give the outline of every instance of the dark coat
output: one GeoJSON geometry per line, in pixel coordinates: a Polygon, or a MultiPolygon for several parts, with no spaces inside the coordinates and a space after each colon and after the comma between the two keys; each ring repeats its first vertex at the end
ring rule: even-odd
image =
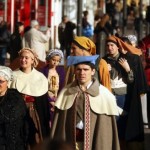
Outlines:
{"type": "Polygon", "coordinates": [[[76,28],[76,24],[75,24],[70,21],[69,20],[66,24],[66,26],[64,30],[64,35],[65,43],[66,47],[69,43],[70,46],[74,38],[74,29],[76,28]]]}
{"type": "Polygon", "coordinates": [[[41,128],[43,138],[47,138],[49,135],[50,131],[49,122],[50,118],[49,107],[49,103],[47,99],[47,94],[45,94],[43,95],[38,97],[34,97],[35,99],[35,106],[39,117],[41,128]]]}
{"type": "Polygon", "coordinates": [[[22,38],[20,33],[19,32],[15,32],[11,35],[10,42],[10,52],[9,50],[10,54],[10,60],[11,62],[19,56],[18,53],[22,48],[22,38]]]}
{"type": "MultiPolygon", "coordinates": [[[[143,121],[142,114],[141,101],[140,94],[146,93],[147,89],[147,85],[145,76],[143,68],[142,63],[139,56],[129,53],[125,54],[120,54],[120,57],[125,58],[128,62],[134,74],[134,82],[132,83],[128,83],[127,86],[127,94],[125,107],[127,108],[128,116],[126,128],[125,135],[125,140],[128,141],[143,141],[144,139],[144,134],[143,121]]],[[[103,58],[108,62],[107,56],[103,58]]]]}
{"type": "MultiPolygon", "coordinates": [[[[37,140],[36,136],[42,137],[42,140],[47,138],[49,136],[50,132],[49,122],[50,118],[49,107],[49,103],[47,99],[47,94],[44,94],[44,95],[36,97],[34,97],[34,101],[33,106],[35,110],[35,112],[37,112],[38,117],[39,125],[38,122],[36,122],[37,120],[35,119],[38,119],[33,115],[35,114],[31,115],[30,114],[30,110],[31,108],[28,109],[27,120],[28,131],[28,135],[27,144],[31,147],[35,146],[37,144],[37,140]],[[38,124],[38,126],[37,128],[37,124],[38,124]],[[38,128],[39,127],[40,127],[40,129],[38,128]],[[35,120],[36,120],[35,122],[34,120],[35,120]]],[[[40,138],[38,139],[41,140],[40,138]]]]}
{"type": "Polygon", "coordinates": [[[26,129],[25,126],[26,122],[25,120],[27,112],[26,106],[24,101],[22,97],[16,90],[8,89],[6,95],[5,93],[4,100],[2,97],[0,104],[0,150],[25,150],[27,135],[26,129]]]}
{"type": "Polygon", "coordinates": [[[139,141],[143,141],[144,139],[144,135],[143,120],[142,115],[141,100],[140,95],[146,93],[148,89],[147,83],[143,67],[142,62],[139,56],[138,55],[130,54],[132,53],[127,53],[126,56],[127,61],[131,64],[131,68],[133,69],[134,75],[134,82],[128,86],[128,96],[130,100],[129,102],[130,108],[129,114],[128,117],[128,121],[126,131],[126,139],[130,141],[135,140],[139,141]]]}

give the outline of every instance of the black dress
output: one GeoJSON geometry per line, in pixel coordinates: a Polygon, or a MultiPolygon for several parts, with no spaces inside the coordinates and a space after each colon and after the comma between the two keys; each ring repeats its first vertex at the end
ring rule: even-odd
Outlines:
{"type": "Polygon", "coordinates": [[[0,150],[25,150],[26,148],[26,140],[28,135],[26,125],[26,106],[22,97],[16,90],[8,89],[5,95],[5,96],[0,97],[0,150]]]}
{"type": "MultiPolygon", "coordinates": [[[[126,124],[125,135],[125,140],[128,141],[143,141],[144,139],[144,134],[143,121],[142,114],[141,101],[140,94],[146,93],[148,87],[147,86],[146,80],[143,68],[142,63],[139,56],[132,54],[128,52],[127,54],[120,54],[120,57],[125,58],[128,62],[134,75],[134,82],[132,83],[128,83],[127,86],[127,91],[126,102],[125,107],[129,109],[125,110],[128,112],[127,125],[126,124]]],[[[104,58],[108,63],[110,63],[106,55],[104,58]]]]}

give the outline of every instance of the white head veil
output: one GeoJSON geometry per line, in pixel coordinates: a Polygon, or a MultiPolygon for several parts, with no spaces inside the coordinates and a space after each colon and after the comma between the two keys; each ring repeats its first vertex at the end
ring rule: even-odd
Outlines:
{"type": "Polygon", "coordinates": [[[4,66],[0,66],[0,77],[4,77],[7,81],[9,81],[13,79],[13,74],[12,70],[8,67],[4,66]]]}

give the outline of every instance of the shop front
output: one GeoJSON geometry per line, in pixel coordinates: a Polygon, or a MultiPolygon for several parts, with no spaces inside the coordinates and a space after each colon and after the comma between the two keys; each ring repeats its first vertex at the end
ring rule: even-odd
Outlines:
{"type": "Polygon", "coordinates": [[[10,28],[10,29],[12,33],[14,28],[15,22],[20,21],[24,23],[25,27],[30,25],[30,21],[34,19],[38,20],[41,26],[50,26],[51,24],[51,1],[53,0],[0,0],[0,21],[4,20],[5,22],[6,20],[10,28]]]}

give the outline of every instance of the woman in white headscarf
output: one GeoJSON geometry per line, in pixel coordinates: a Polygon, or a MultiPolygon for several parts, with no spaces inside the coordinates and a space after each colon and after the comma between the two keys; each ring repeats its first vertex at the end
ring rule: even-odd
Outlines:
{"type": "Polygon", "coordinates": [[[10,68],[2,66],[0,66],[0,150],[26,150],[26,141],[27,133],[24,127],[25,127],[25,120],[27,112],[26,110],[26,106],[22,97],[18,91],[14,89],[9,89],[8,86],[9,82],[12,78],[12,71],[10,68]]]}
{"type": "Polygon", "coordinates": [[[19,51],[19,56],[20,68],[12,73],[14,73],[14,79],[11,84],[11,88],[14,88],[18,90],[22,95],[25,101],[28,108],[29,112],[31,118],[29,126],[29,142],[30,146],[32,146],[43,141],[43,138],[46,138],[49,134],[49,103],[47,98],[48,86],[48,82],[46,77],[41,73],[34,68],[38,65],[38,58],[36,54],[33,49],[28,48],[24,48],[19,51]]]}

